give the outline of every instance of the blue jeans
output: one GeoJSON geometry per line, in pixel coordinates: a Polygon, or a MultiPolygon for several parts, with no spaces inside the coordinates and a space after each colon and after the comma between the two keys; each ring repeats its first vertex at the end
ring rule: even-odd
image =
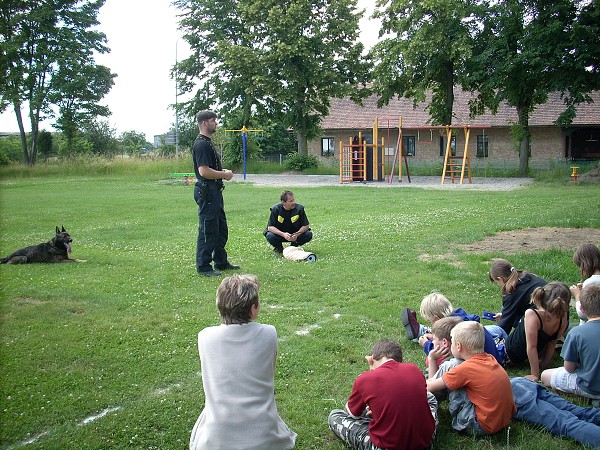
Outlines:
{"type": "Polygon", "coordinates": [[[554,435],[569,437],[585,445],[600,449],[600,412],[600,408],[589,407],[584,408],[569,402],[560,396],[550,392],[541,385],[524,378],[511,378],[512,389],[517,410],[515,418],[544,427],[554,435]]]}
{"type": "Polygon", "coordinates": [[[497,343],[501,340],[505,340],[509,337],[508,336],[505,330],[501,327],[497,325],[485,325],[484,327],[494,338],[494,339],[497,343]]]}
{"type": "Polygon", "coordinates": [[[452,418],[452,428],[457,431],[469,433],[476,436],[486,435],[486,433],[481,427],[476,416],[475,405],[469,400],[465,387],[449,392],[448,399],[448,408],[452,418]]]}

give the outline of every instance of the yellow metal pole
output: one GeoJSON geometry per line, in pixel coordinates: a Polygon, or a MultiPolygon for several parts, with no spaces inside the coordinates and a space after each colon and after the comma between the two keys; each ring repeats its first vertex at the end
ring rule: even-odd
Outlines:
{"type": "MultiPolygon", "coordinates": [[[[463,184],[465,168],[469,160],[468,159],[468,151],[470,132],[470,128],[467,126],[464,127],[465,143],[464,152],[463,156],[463,160],[461,168],[461,173],[460,182],[461,186],[463,184]]],[[[470,167],[468,167],[468,173],[469,183],[471,183],[470,167]]]]}
{"type": "MultiPolygon", "coordinates": [[[[443,170],[441,184],[444,184],[445,180],[446,172],[448,164],[448,160],[450,156],[451,152],[451,128],[447,124],[446,129],[447,141],[445,154],[443,170]]],[[[453,170],[452,168],[451,177],[453,183],[454,181],[454,177],[453,170]]]]}

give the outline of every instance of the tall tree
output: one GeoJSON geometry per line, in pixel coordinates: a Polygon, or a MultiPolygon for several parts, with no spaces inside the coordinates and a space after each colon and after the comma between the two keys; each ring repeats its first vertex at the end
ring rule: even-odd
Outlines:
{"type": "Polygon", "coordinates": [[[100,155],[113,155],[119,151],[119,143],[116,137],[116,131],[107,120],[99,119],[94,119],[96,120],[84,123],[81,135],[82,138],[91,144],[91,152],[100,155]]]}
{"type": "Polygon", "coordinates": [[[476,93],[477,97],[472,106],[472,111],[477,114],[488,108],[495,112],[502,100],[517,109],[518,122],[513,128],[519,151],[519,173],[524,176],[528,171],[530,140],[529,119],[536,106],[545,103],[550,92],[561,92],[565,101],[565,111],[558,120],[562,124],[568,123],[573,119],[576,104],[590,100],[587,93],[598,86],[598,37],[600,33],[600,25],[597,0],[557,0],[550,2],[543,0],[507,0],[491,4],[484,26],[478,36],[473,57],[463,80],[463,86],[476,93]]]}
{"type": "Polygon", "coordinates": [[[121,152],[127,154],[131,155],[135,155],[141,153],[142,149],[148,145],[144,133],[138,132],[134,130],[130,130],[122,133],[119,137],[119,145],[121,152]]]}
{"type": "Polygon", "coordinates": [[[182,77],[182,87],[191,88],[191,80],[195,78],[202,81],[197,98],[209,99],[225,108],[241,108],[248,119],[254,111],[266,111],[297,132],[299,153],[307,154],[307,140],[318,133],[321,118],[329,112],[330,98],[350,95],[358,99],[358,84],[366,82],[367,66],[362,56],[363,46],[358,41],[358,21],[363,13],[356,10],[356,0],[297,0],[293,2],[282,2],[278,0],[240,0],[236,1],[208,0],[176,0],[175,4],[184,11],[180,25],[193,52],[191,57],[179,64],[179,73],[182,77]]]}
{"type": "Polygon", "coordinates": [[[452,123],[454,96],[454,86],[472,52],[474,32],[480,22],[481,8],[472,0],[388,0],[380,2],[374,16],[381,18],[380,41],[374,47],[371,54],[376,63],[374,74],[374,89],[379,93],[379,105],[387,104],[395,95],[412,99],[415,105],[426,101],[428,94],[431,94],[427,107],[434,125],[447,125],[452,123]]]}
{"type": "Polygon", "coordinates": [[[37,150],[36,146],[40,121],[53,115],[50,98],[53,90],[60,91],[56,76],[61,65],[75,64],[81,61],[93,61],[93,52],[103,53],[107,51],[105,35],[91,28],[98,24],[97,15],[100,7],[104,4],[104,0],[89,1],[73,0],[4,0],[0,5],[0,23],[2,63],[0,65],[2,79],[0,86],[2,97],[0,105],[12,104],[20,131],[24,160],[31,165],[35,163],[37,150]],[[27,106],[31,132],[29,142],[25,133],[22,110],[27,106]]]}
{"type": "Polygon", "coordinates": [[[70,154],[75,135],[81,128],[82,124],[90,121],[99,116],[105,117],[111,115],[108,107],[100,104],[101,99],[109,92],[114,83],[113,79],[116,75],[111,73],[110,68],[88,61],[83,63],[67,61],[67,64],[60,65],[49,97],[50,101],[59,108],[59,114],[55,126],[64,133],[67,143],[67,150],[70,154]]]}

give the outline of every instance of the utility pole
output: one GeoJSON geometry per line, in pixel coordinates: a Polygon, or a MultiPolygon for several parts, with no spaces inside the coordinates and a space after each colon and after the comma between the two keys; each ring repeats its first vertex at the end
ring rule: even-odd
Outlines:
{"type": "Polygon", "coordinates": [[[176,62],[175,69],[175,127],[175,137],[176,153],[176,157],[179,157],[179,135],[178,112],[178,66],[177,68],[178,60],[178,43],[179,39],[176,40],[175,57],[176,62]]]}

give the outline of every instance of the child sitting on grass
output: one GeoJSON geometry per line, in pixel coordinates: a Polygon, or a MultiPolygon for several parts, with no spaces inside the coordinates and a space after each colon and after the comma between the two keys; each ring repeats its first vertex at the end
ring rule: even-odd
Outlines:
{"type": "MultiPolygon", "coordinates": [[[[458,317],[465,321],[480,321],[479,316],[472,314],[468,314],[461,308],[454,309],[450,301],[442,293],[433,293],[424,297],[420,305],[420,313],[422,317],[432,325],[439,319],[452,316],[458,317]]],[[[416,318],[416,313],[408,308],[402,308],[400,315],[408,340],[418,339],[419,344],[423,347],[425,353],[427,356],[433,347],[432,340],[431,329],[428,327],[419,323],[416,318]]],[[[494,356],[498,362],[502,364],[504,353],[499,349],[499,345],[503,347],[503,342],[507,335],[498,325],[489,325],[485,327],[485,352],[494,356]]]]}
{"type": "Polygon", "coordinates": [[[504,259],[495,259],[488,273],[489,279],[500,287],[502,299],[502,308],[500,313],[495,314],[495,319],[498,325],[504,329],[508,335],[525,314],[525,310],[531,308],[530,300],[532,292],[538,287],[542,287],[547,283],[543,279],[529,272],[515,268],[510,262],[504,259]]]}
{"type": "Polygon", "coordinates": [[[563,392],[591,399],[595,401],[600,400],[600,342],[598,338],[600,334],[600,284],[591,284],[582,289],[580,297],[581,308],[588,318],[587,322],[570,330],[565,339],[561,352],[561,356],[564,360],[564,366],[558,368],[543,370],[541,378],[544,385],[563,392]]]}
{"type": "Polygon", "coordinates": [[[374,345],[370,355],[365,357],[370,369],[358,376],[354,382],[351,393],[344,410],[332,410],[328,419],[330,430],[351,448],[364,450],[378,448],[392,450],[430,448],[437,423],[437,401],[431,393],[427,392],[425,380],[417,366],[411,363],[402,363],[402,350],[399,344],[390,340],[381,340],[374,345]]]}
{"type": "Polygon", "coordinates": [[[451,351],[455,358],[465,361],[445,373],[441,377],[427,380],[427,390],[432,393],[445,389],[450,389],[449,402],[449,410],[452,417],[452,427],[457,431],[469,432],[475,435],[487,435],[496,433],[506,427],[510,422],[512,415],[516,413],[510,381],[505,371],[491,355],[484,353],[484,333],[482,324],[472,321],[463,321],[455,326],[451,332],[451,351]]]}
{"type": "MultiPolygon", "coordinates": [[[[453,357],[451,350],[451,344],[452,340],[451,335],[452,330],[457,324],[462,322],[461,317],[452,316],[436,320],[431,329],[433,347],[427,357],[428,379],[440,378],[446,372],[457,365],[463,362],[463,361],[453,357]]],[[[440,401],[447,398],[447,390],[435,392],[436,398],[440,401]]]]}
{"type": "Polygon", "coordinates": [[[524,316],[506,340],[506,352],[511,363],[516,364],[529,360],[530,374],[524,377],[537,382],[540,378],[540,368],[544,369],[548,367],[556,346],[557,339],[565,334],[568,324],[568,311],[571,294],[567,285],[560,282],[552,282],[543,287],[539,287],[534,290],[530,301],[537,309],[527,309],[524,316]]]}
{"type": "Polygon", "coordinates": [[[580,293],[582,288],[590,284],[600,284],[600,251],[594,244],[584,244],[578,248],[574,254],[573,259],[574,264],[578,266],[581,274],[586,279],[581,283],[579,283],[570,287],[571,293],[576,302],[576,310],[580,320],[580,324],[583,324],[587,319],[586,315],[581,311],[580,302],[580,293]]]}

